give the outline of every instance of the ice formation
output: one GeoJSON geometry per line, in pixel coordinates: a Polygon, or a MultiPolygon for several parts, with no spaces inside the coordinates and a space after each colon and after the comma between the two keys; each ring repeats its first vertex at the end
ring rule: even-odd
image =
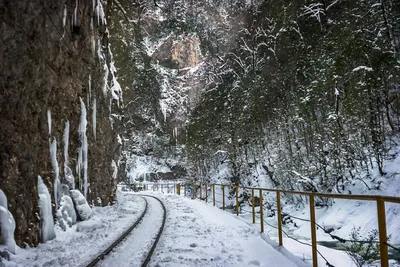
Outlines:
{"type": "Polygon", "coordinates": [[[77,220],[77,216],[75,210],[73,202],[69,195],[63,195],[61,198],[60,204],[60,208],[57,212],[57,220],[60,226],[63,230],[66,230],[67,226],[70,227],[74,224],[75,224],[77,220]]]}
{"type": "Polygon", "coordinates": [[[51,129],[52,131],[51,126],[52,123],[51,118],[51,111],[49,108],[47,111],[48,126],[49,131],[49,135],[51,135],[51,129]]]}
{"type": "Polygon", "coordinates": [[[64,150],[64,173],[65,171],[65,167],[67,167],[69,163],[69,157],[68,153],[69,143],[69,132],[70,124],[68,120],[67,120],[65,124],[64,135],[63,134],[64,150]]]}
{"type": "Polygon", "coordinates": [[[73,25],[77,25],[77,19],[78,5],[78,0],[76,0],[76,3],[73,16],[73,25]]]}
{"type": "Polygon", "coordinates": [[[94,139],[96,140],[96,118],[97,114],[96,99],[93,100],[92,109],[92,123],[94,139]]]}
{"type": "Polygon", "coordinates": [[[8,211],[7,198],[3,191],[0,188],[0,244],[5,245],[8,251],[14,254],[15,254],[16,244],[14,238],[15,225],[15,221],[11,213],[8,211]]]}
{"type": "Polygon", "coordinates": [[[80,219],[82,220],[86,220],[90,218],[92,214],[92,211],[87,202],[85,198],[79,190],[72,190],[70,191],[71,197],[75,205],[75,207],[80,219]]]}
{"type": "Polygon", "coordinates": [[[54,239],[56,237],[54,229],[53,217],[52,215],[51,198],[48,190],[41,177],[39,175],[38,178],[38,185],[39,205],[41,221],[41,237],[43,242],[54,239]]]}
{"type": "Polygon", "coordinates": [[[55,200],[56,210],[58,209],[58,205],[60,200],[60,193],[59,195],[60,188],[59,171],[59,167],[58,162],[56,157],[57,151],[57,142],[55,138],[54,138],[53,142],[50,142],[50,151],[51,163],[53,168],[54,176],[54,196],[55,200]]]}
{"type": "Polygon", "coordinates": [[[113,160],[112,159],[111,165],[113,169],[113,173],[112,175],[113,179],[116,179],[117,177],[118,172],[118,168],[116,162],[113,160]]]}
{"type": "Polygon", "coordinates": [[[107,94],[107,86],[109,73],[109,69],[106,63],[105,62],[103,66],[104,74],[103,86],[102,90],[105,97],[107,94]]]}
{"type": "Polygon", "coordinates": [[[81,143],[80,148],[79,146],[78,156],[77,171],[80,178],[81,172],[81,168],[83,168],[83,173],[84,193],[85,199],[87,195],[88,183],[87,171],[88,167],[88,144],[86,132],[87,124],[87,113],[85,105],[82,99],[80,97],[81,107],[81,117],[78,132],[79,130],[79,139],[81,143]]]}
{"type": "Polygon", "coordinates": [[[75,189],[75,177],[73,175],[72,171],[69,166],[65,166],[65,171],[64,176],[65,174],[65,179],[69,188],[74,189],[75,189]]]}

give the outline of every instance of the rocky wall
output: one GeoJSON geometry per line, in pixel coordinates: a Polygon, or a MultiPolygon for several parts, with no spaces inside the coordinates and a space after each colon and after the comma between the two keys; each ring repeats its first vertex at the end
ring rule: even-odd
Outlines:
{"type": "Polygon", "coordinates": [[[80,98],[85,105],[87,122],[86,129],[88,153],[87,175],[88,179],[87,202],[97,205],[106,205],[113,202],[115,190],[112,161],[118,162],[120,147],[117,138],[117,131],[119,127],[117,97],[111,95],[113,69],[110,65],[111,54],[108,49],[106,24],[103,18],[104,12],[99,1],[79,0],[0,0],[0,187],[8,197],[9,209],[15,218],[17,226],[15,236],[18,245],[23,246],[27,245],[34,246],[40,242],[40,222],[38,204],[37,181],[38,174],[42,177],[50,191],[54,201],[54,188],[55,170],[51,165],[49,145],[53,140],[57,140],[57,151],[56,156],[59,166],[61,183],[65,183],[64,164],[70,167],[75,177],[75,187],[83,192],[84,167],[78,168],[78,153],[84,142],[78,133],[83,109],[80,98]],[[67,120],[70,124],[68,133],[69,139],[67,153],[65,149],[64,132],[67,120]]]}

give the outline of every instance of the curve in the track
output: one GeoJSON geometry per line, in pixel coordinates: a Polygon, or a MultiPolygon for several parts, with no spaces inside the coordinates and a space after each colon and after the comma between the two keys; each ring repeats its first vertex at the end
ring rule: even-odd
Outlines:
{"type": "Polygon", "coordinates": [[[152,256],[157,245],[164,229],[165,224],[166,220],[166,214],[167,214],[165,206],[163,202],[158,198],[153,196],[147,195],[141,195],[144,196],[151,197],[157,199],[155,200],[159,201],[164,211],[163,216],[162,224],[158,232],[155,240],[145,260],[142,265],[142,267],[145,267],[150,262],[151,256],[152,256]]]}
{"type": "Polygon", "coordinates": [[[111,252],[115,248],[126,239],[131,232],[136,228],[140,228],[139,224],[146,221],[143,219],[148,212],[148,207],[149,205],[146,197],[150,197],[153,198],[159,202],[162,208],[163,212],[163,216],[161,225],[158,231],[154,241],[146,257],[141,265],[136,265],[144,267],[148,265],[161,236],[163,232],[166,220],[166,209],[164,203],[158,198],[154,196],[149,195],[137,194],[145,200],[145,208],[143,212],[135,223],[126,231],[112,244],[88,264],[87,263],[86,267],[92,267],[97,265],[101,260],[105,259],[105,256],[111,252]]]}
{"type": "Polygon", "coordinates": [[[137,226],[142,220],[147,212],[148,208],[148,204],[147,200],[143,197],[142,198],[144,199],[145,203],[145,208],[140,216],[130,228],[129,228],[116,240],[107,248],[95,258],[88,264],[87,263],[86,267],[92,267],[94,266],[108,254],[123,240],[127,237],[126,236],[130,234],[134,228],[138,227],[137,226]]]}

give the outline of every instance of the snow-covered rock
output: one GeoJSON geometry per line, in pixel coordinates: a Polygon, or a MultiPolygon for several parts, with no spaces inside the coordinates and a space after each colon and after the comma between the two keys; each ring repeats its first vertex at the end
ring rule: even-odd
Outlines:
{"type": "Polygon", "coordinates": [[[0,244],[5,245],[8,251],[14,254],[15,254],[16,244],[14,238],[15,225],[15,221],[12,215],[8,210],[7,201],[7,199],[3,191],[0,188],[0,244]]]}
{"type": "Polygon", "coordinates": [[[59,211],[58,209],[57,214],[57,220],[60,226],[63,230],[66,230],[67,226],[72,228],[72,225],[76,223],[77,219],[77,217],[72,199],[67,195],[63,195],[61,198],[59,211]]]}
{"type": "Polygon", "coordinates": [[[70,191],[71,197],[72,199],[79,217],[82,220],[86,220],[90,218],[92,214],[92,211],[87,202],[85,198],[79,190],[72,190],[70,191]]]}
{"type": "Polygon", "coordinates": [[[54,222],[52,214],[52,209],[51,198],[48,190],[41,177],[39,175],[38,178],[38,187],[39,201],[39,205],[41,221],[41,234],[42,242],[46,242],[46,241],[54,239],[56,237],[54,229],[54,222]]]}

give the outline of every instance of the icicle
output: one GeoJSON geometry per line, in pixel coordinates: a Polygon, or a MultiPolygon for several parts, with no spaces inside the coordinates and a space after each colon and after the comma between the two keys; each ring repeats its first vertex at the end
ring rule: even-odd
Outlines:
{"type": "Polygon", "coordinates": [[[159,103],[160,105],[161,111],[163,115],[164,119],[164,122],[166,122],[167,114],[167,108],[165,104],[161,99],[159,103]]]}
{"type": "Polygon", "coordinates": [[[178,130],[176,126],[174,129],[174,133],[175,141],[176,145],[178,145],[178,137],[177,139],[178,135],[178,130]]]}
{"type": "Polygon", "coordinates": [[[100,0],[97,0],[96,12],[97,14],[97,25],[100,25],[100,13],[99,15],[100,11],[99,13],[100,5],[100,0]]]}
{"type": "Polygon", "coordinates": [[[67,7],[66,3],[64,7],[63,18],[63,28],[65,28],[66,24],[67,11],[67,7]]]}
{"type": "Polygon", "coordinates": [[[64,166],[68,166],[69,162],[68,150],[69,144],[69,132],[70,124],[68,120],[67,120],[65,124],[63,139],[64,145],[64,166]]]}
{"type": "Polygon", "coordinates": [[[91,76],[89,73],[88,84],[88,89],[87,100],[87,104],[88,108],[90,106],[91,96],[91,76]]]}
{"type": "Polygon", "coordinates": [[[93,130],[94,140],[96,140],[96,118],[97,110],[96,103],[96,99],[93,100],[92,113],[92,124],[93,130]]]}
{"type": "Polygon", "coordinates": [[[108,67],[106,63],[105,62],[103,66],[104,74],[103,86],[102,90],[105,97],[107,94],[107,87],[108,79],[109,71],[108,67]]]}
{"type": "Polygon", "coordinates": [[[81,172],[81,167],[83,167],[84,179],[84,194],[85,198],[87,197],[88,181],[87,173],[88,165],[88,144],[86,132],[87,124],[87,114],[86,107],[82,98],[80,98],[81,108],[81,117],[78,132],[79,130],[79,139],[81,143],[78,153],[78,162],[77,167],[79,178],[80,180],[81,172]]]}
{"type": "Polygon", "coordinates": [[[92,33],[91,36],[91,48],[93,55],[94,57],[96,52],[96,47],[94,35],[92,33]]]}
{"type": "Polygon", "coordinates": [[[114,160],[112,160],[111,165],[113,169],[113,173],[112,175],[113,179],[117,179],[118,169],[117,165],[114,160]]]}
{"type": "Polygon", "coordinates": [[[76,0],[76,5],[74,10],[74,14],[73,23],[74,26],[77,25],[77,16],[78,4],[78,0],[76,0]]]}
{"type": "Polygon", "coordinates": [[[51,163],[53,168],[54,176],[54,194],[56,210],[58,210],[58,206],[60,198],[59,190],[60,188],[59,171],[59,167],[58,162],[56,157],[57,151],[57,142],[55,138],[54,138],[53,142],[50,142],[50,153],[51,163]]]}
{"type": "Polygon", "coordinates": [[[65,3],[63,14],[63,20],[62,18],[63,26],[63,34],[61,38],[62,39],[64,37],[65,33],[66,20],[67,14],[67,6],[65,3]]]}
{"type": "Polygon", "coordinates": [[[40,176],[38,176],[38,187],[39,203],[38,201],[40,211],[41,223],[41,231],[42,241],[45,242],[53,239],[56,237],[54,229],[54,225],[53,221],[52,210],[51,198],[48,190],[46,186],[40,176]]]}
{"type": "MultiPolygon", "coordinates": [[[[105,61],[105,57],[104,59],[101,43],[99,38],[98,41],[97,57],[98,56],[100,62],[101,62],[105,61]]],[[[104,65],[103,68],[104,70],[104,65]]]]}
{"type": "Polygon", "coordinates": [[[48,108],[47,113],[48,125],[49,131],[49,135],[51,135],[51,129],[52,131],[51,127],[52,126],[51,123],[52,125],[51,117],[51,110],[49,109],[48,108]]]}

